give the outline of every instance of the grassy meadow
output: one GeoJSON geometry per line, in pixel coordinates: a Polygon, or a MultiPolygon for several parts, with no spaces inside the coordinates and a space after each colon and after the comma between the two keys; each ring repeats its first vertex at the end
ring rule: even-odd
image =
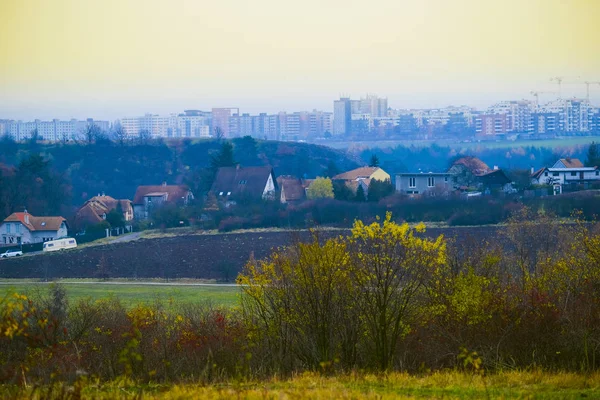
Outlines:
{"type": "Polygon", "coordinates": [[[172,386],[162,384],[136,385],[132,382],[123,381],[99,384],[83,379],[70,386],[62,385],[26,389],[6,386],[0,388],[0,395],[15,398],[42,399],[84,398],[105,399],[188,399],[199,398],[222,399],[302,399],[306,398],[323,399],[460,399],[500,398],[505,399],[559,399],[600,398],[600,374],[544,373],[536,371],[522,372],[502,372],[487,376],[480,374],[452,370],[418,375],[411,375],[403,373],[391,373],[382,375],[356,374],[328,377],[313,373],[305,373],[286,380],[273,379],[259,382],[240,382],[206,385],[193,384],[172,386]]]}
{"type": "MultiPolygon", "coordinates": [[[[234,286],[221,285],[207,286],[197,286],[182,284],[124,284],[102,283],[82,283],[60,282],[65,288],[70,302],[75,303],[81,299],[89,298],[93,300],[97,300],[115,297],[119,299],[124,306],[131,307],[140,304],[151,304],[158,300],[165,302],[174,301],[178,303],[190,303],[210,301],[213,305],[230,307],[238,304],[240,289],[234,286]]],[[[15,292],[31,297],[37,294],[46,294],[51,283],[27,282],[1,282],[0,287],[0,298],[15,292]]]]}

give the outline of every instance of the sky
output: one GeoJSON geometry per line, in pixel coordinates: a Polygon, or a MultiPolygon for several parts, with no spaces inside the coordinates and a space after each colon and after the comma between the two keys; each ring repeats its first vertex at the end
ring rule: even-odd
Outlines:
{"type": "MultiPolygon", "coordinates": [[[[600,81],[600,0],[301,0],[0,0],[0,118],[21,119],[82,118],[113,119],[150,112],[163,115],[188,109],[209,109],[213,107],[239,107],[241,112],[251,113],[321,109],[331,111],[333,100],[343,94],[357,98],[371,92],[387,98],[393,108],[423,108],[465,104],[481,108],[502,100],[532,98],[531,90],[557,90],[557,85],[549,81],[552,76],[564,76],[564,96],[585,96],[585,86],[566,84],[579,81],[600,81]]],[[[592,87],[592,101],[600,104],[600,84],[592,87]]]]}

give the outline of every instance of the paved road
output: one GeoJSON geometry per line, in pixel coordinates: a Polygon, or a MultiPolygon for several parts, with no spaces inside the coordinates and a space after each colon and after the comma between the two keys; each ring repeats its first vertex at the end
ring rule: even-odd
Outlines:
{"type": "Polygon", "coordinates": [[[109,242],[112,243],[119,243],[132,241],[137,240],[141,237],[142,232],[135,232],[130,234],[122,235],[109,242]]]}

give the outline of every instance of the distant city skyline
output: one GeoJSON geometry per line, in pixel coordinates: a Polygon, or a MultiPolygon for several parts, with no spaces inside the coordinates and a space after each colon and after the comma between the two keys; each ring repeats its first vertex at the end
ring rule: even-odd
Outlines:
{"type": "MultiPolygon", "coordinates": [[[[92,2],[74,0],[32,1],[4,0],[0,3],[0,55],[0,118],[98,118],[111,120],[148,112],[162,114],[189,108],[238,107],[248,113],[319,109],[331,110],[331,100],[344,93],[356,97],[372,92],[387,97],[393,108],[435,108],[461,104],[482,108],[503,100],[529,98],[532,90],[552,90],[551,76],[600,81],[600,54],[598,48],[600,2],[591,0],[506,0],[499,2],[472,0],[432,0],[422,1],[378,0],[368,3],[356,0],[306,0],[298,7],[276,0],[200,2],[187,0],[136,0],[92,2]]],[[[591,98],[596,105],[600,99],[597,88],[591,98]]]]}

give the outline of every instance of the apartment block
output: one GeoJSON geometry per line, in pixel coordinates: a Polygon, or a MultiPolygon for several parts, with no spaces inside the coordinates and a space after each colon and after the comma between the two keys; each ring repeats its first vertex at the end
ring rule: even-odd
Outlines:
{"type": "Polygon", "coordinates": [[[83,138],[88,127],[93,125],[106,133],[110,128],[110,123],[107,121],[98,121],[90,118],[85,120],[78,120],[74,119],[66,121],[55,119],[51,121],[46,121],[36,120],[28,122],[18,121],[6,121],[1,124],[3,132],[17,141],[30,139],[36,131],[38,136],[42,140],[53,142],[79,139],[83,138]]]}

